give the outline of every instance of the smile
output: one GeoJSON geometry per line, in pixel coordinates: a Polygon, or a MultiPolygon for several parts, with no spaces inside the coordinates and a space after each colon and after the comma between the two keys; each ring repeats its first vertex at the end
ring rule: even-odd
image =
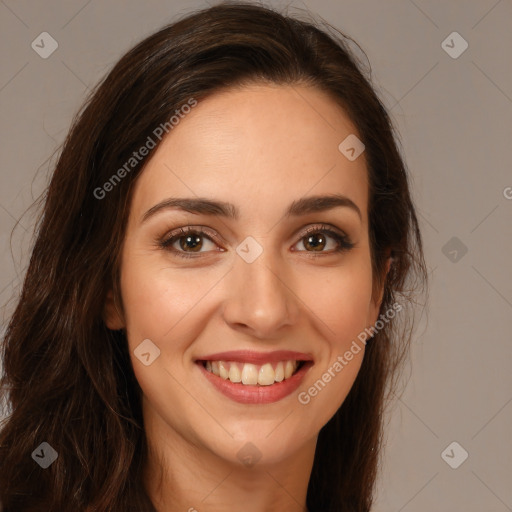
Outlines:
{"type": "Polygon", "coordinates": [[[236,352],[226,352],[203,357],[195,360],[201,372],[216,389],[229,398],[239,403],[254,404],[261,404],[279,401],[289,395],[297,389],[309,369],[313,364],[312,358],[306,354],[288,351],[278,351],[266,354],[249,351],[238,351],[236,352]]]}
{"type": "Polygon", "coordinates": [[[290,378],[301,366],[305,362],[294,360],[282,361],[273,364],[268,362],[262,365],[257,365],[250,363],[246,363],[219,361],[208,361],[202,362],[208,372],[234,383],[240,383],[243,385],[254,385],[267,386],[290,378]]]}

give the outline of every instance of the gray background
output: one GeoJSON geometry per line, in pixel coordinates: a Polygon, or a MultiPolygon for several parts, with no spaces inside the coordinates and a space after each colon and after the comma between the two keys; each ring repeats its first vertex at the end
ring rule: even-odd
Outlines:
{"type": "MultiPolygon", "coordinates": [[[[366,52],[372,65],[374,82],[400,133],[404,155],[413,176],[413,191],[419,209],[432,285],[428,318],[423,317],[415,334],[407,387],[389,417],[387,444],[375,512],[499,512],[512,511],[512,381],[510,368],[512,343],[509,321],[512,309],[512,180],[510,151],[512,128],[512,4],[511,0],[433,1],[419,0],[303,1],[288,3],[275,1],[268,4],[281,8],[290,5],[289,14],[308,8],[356,40],[366,52]],[[465,462],[453,470],[440,455],[455,440],[470,454],[465,462]],[[459,57],[452,58],[441,44],[455,30],[470,45],[459,57]]],[[[34,215],[22,215],[45,185],[56,151],[85,95],[125,51],[153,31],[194,8],[207,7],[207,2],[91,0],[49,1],[0,0],[1,67],[0,86],[1,135],[0,208],[0,299],[4,329],[27,265],[34,215]],[[40,57],[30,45],[45,30],[58,42],[58,48],[47,60],[40,57]],[[19,219],[18,226],[10,248],[10,232],[19,219]]],[[[458,462],[462,450],[456,447],[446,460],[458,462]]],[[[446,41],[455,51],[461,48],[459,41],[446,41]]]]}

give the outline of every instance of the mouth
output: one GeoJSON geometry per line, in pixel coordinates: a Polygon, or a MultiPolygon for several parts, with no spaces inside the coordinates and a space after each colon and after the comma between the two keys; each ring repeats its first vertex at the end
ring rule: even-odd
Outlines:
{"type": "Polygon", "coordinates": [[[236,402],[247,404],[264,404],[278,401],[289,395],[298,388],[308,371],[313,365],[313,358],[305,354],[288,351],[279,351],[265,354],[246,351],[237,351],[205,356],[195,360],[196,365],[211,384],[224,395],[236,402]]]}
{"type": "Polygon", "coordinates": [[[274,363],[269,362],[259,365],[245,362],[214,360],[200,360],[199,362],[207,371],[224,380],[228,380],[232,383],[247,386],[268,386],[282,382],[290,378],[298,372],[306,363],[306,361],[292,360],[285,360],[274,363]]]}

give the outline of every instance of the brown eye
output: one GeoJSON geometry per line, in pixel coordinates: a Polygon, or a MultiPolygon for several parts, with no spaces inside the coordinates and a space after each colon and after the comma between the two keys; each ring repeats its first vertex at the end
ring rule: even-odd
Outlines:
{"type": "Polygon", "coordinates": [[[304,247],[309,250],[310,249],[314,251],[322,251],[327,244],[326,237],[321,233],[317,234],[309,235],[303,239],[304,247]]]}
{"type": "MultiPolygon", "coordinates": [[[[207,232],[205,228],[184,227],[174,231],[169,234],[162,240],[158,242],[160,247],[179,257],[190,258],[200,257],[202,254],[217,250],[217,251],[224,252],[214,240],[217,236],[213,233],[207,232]],[[212,244],[212,248],[208,249],[208,243],[212,244]]],[[[302,244],[305,250],[293,249],[296,252],[301,252],[312,253],[311,256],[326,256],[349,250],[355,246],[345,234],[333,230],[325,226],[315,226],[308,229],[296,245],[302,244]]]]}
{"type": "Polygon", "coordinates": [[[215,250],[216,244],[212,239],[215,235],[209,235],[202,229],[186,227],[172,232],[159,242],[160,247],[169,251],[177,256],[186,258],[197,257],[202,253],[210,251],[202,251],[205,245],[205,241],[213,245],[212,249],[215,250]]]}
{"type": "Polygon", "coordinates": [[[202,245],[201,235],[197,234],[181,236],[178,239],[180,248],[187,252],[188,248],[194,252],[198,252],[201,248],[203,244],[202,245]]]}
{"type": "Polygon", "coordinates": [[[302,243],[305,250],[300,252],[318,253],[314,256],[327,255],[346,251],[351,249],[355,246],[346,235],[333,230],[325,226],[308,228],[308,230],[298,243],[302,243]],[[330,243],[330,239],[334,241],[330,243]]]}

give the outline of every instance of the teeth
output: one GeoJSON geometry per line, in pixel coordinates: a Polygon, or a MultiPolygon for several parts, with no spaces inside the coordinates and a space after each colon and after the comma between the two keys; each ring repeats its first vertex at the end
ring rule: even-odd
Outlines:
{"type": "Polygon", "coordinates": [[[267,363],[262,366],[261,367],[258,374],[258,379],[257,383],[265,386],[273,384],[275,380],[275,373],[273,368],[271,364],[267,363]]]}
{"type": "Polygon", "coordinates": [[[298,367],[299,361],[279,361],[275,366],[270,363],[266,363],[261,366],[249,363],[245,363],[218,361],[206,361],[205,366],[206,370],[225,380],[229,380],[234,383],[241,383],[244,385],[252,385],[269,386],[276,382],[280,382],[291,377],[298,367]]]}
{"type": "Polygon", "coordinates": [[[284,370],[284,378],[286,379],[290,377],[293,373],[296,367],[293,363],[292,361],[287,361],[284,370]]]}
{"type": "Polygon", "coordinates": [[[219,376],[225,380],[228,379],[229,374],[229,370],[230,369],[226,368],[226,365],[223,361],[219,361],[219,376]]]}
{"type": "Polygon", "coordinates": [[[242,374],[242,383],[246,385],[256,385],[258,382],[258,370],[256,365],[248,363],[243,365],[242,374]]]}
{"type": "Polygon", "coordinates": [[[282,362],[279,362],[276,367],[275,372],[275,374],[274,378],[276,382],[280,382],[284,380],[284,367],[282,362]]]}
{"type": "Polygon", "coordinates": [[[239,367],[235,364],[231,364],[230,366],[229,373],[229,380],[234,383],[238,383],[242,381],[241,374],[239,367]]]}

